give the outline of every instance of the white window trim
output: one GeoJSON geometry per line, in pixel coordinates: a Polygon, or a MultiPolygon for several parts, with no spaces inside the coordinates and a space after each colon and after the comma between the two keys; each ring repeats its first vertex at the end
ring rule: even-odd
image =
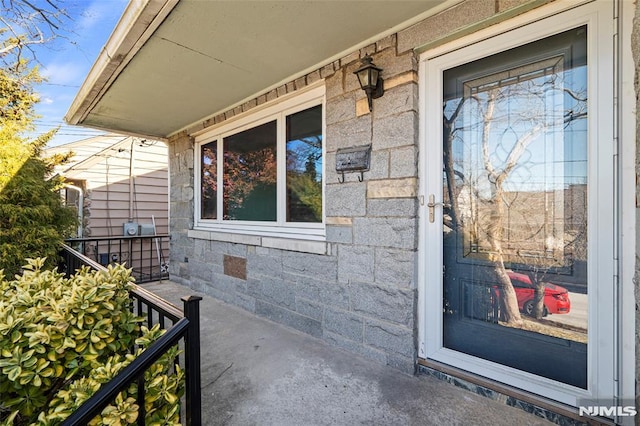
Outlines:
{"type": "MultiPolygon", "coordinates": [[[[251,245],[266,246],[276,246],[297,251],[326,252],[326,246],[323,250],[313,244],[306,246],[297,243],[287,244],[282,242],[288,240],[307,240],[311,242],[324,242],[326,238],[325,225],[325,216],[326,138],[326,107],[324,82],[320,82],[293,94],[263,105],[198,133],[195,137],[194,162],[194,230],[203,232],[192,232],[192,237],[225,241],[237,239],[251,245]],[[251,221],[225,221],[221,219],[201,219],[201,145],[209,143],[277,119],[278,144],[277,169],[278,180],[277,187],[277,220],[273,222],[251,221]],[[286,179],[280,178],[286,175],[286,156],[280,154],[286,151],[286,139],[284,122],[287,116],[321,104],[323,109],[322,130],[323,134],[322,163],[323,187],[323,215],[321,223],[286,222],[286,179]],[[279,242],[272,244],[273,239],[279,242]],[[237,238],[232,236],[238,234],[237,238]]],[[[222,191],[218,191],[218,206],[222,205],[222,191]]],[[[222,156],[218,156],[218,170],[222,170],[222,156]]]]}
{"type": "MultiPolygon", "coordinates": [[[[588,365],[589,387],[587,391],[507,367],[444,349],[441,340],[433,329],[441,330],[441,309],[434,309],[434,301],[442,301],[441,289],[434,291],[433,285],[427,285],[430,270],[425,259],[439,258],[440,252],[429,233],[424,230],[428,228],[426,206],[421,206],[420,221],[418,276],[419,297],[418,312],[419,355],[422,358],[445,359],[448,364],[460,366],[475,373],[534,392],[575,407],[577,397],[607,397],[614,396],[633,399],[632,376],[616,390],[611,373],[615,355],[607,346],[602,347],[602,352],[596,355],[597,361],[592,358],[595,349],[602,345],[607,338],[605,327],[600,327],[596,337],[594,330],[597,325],[598,312],[606,316],[606,308],[613,310],[611,298],[595,301],[598,292],[595,287],[590,293],[589,304],[589,340],[590,344],[588,365]]],[[[527,33],[536,25],[536,40],[585,23],[592,24],[599,19],[598,14],[604,10],[599,2],[592,3],[574,15],[562,13],[581,6],[559,2],[538,9],[490,28],[434,48],[422,54],[420,60],[421,103],[420,114],[420,142],[422,147],[427,146],[427,132],[432,135],[426,123],[441,111],[440,106],[428,113],[429,93],[441,92],[439,81],[427,71],[427,62],[455,51],[469,52],[466,62],[500,51],[523,44],[530,37],[527,33]],[[494,46],[498,45],[501,49],[491,52],[478,52],[476,44],[492,38],[494,46]],[[545,18],[550,19],[541,25],[537,24],[545,18]],[[547,24],[553,19],[554,25],[547,24]]],[[[623,335],[618,333],[615,351],[622,365],[630,367],[634,358],[629,348],[620,344],[621,340],[633,341],[632,325],[633,314],[630,303],[619,303],[626,299],[618,295],[617,302],[623,310],[617,319],[619,327],[629,321],[631,327],[622,330],[623,335]]],[[[628,240],[623,240],[620,247],[623,252],[621,269],[628,272],[622,274],[620,293],[633,300],[632,265],[635,248],[632,240],[636,234],[633,228],[628,240]]],[[[441,166],[429,160],[423,147],[420,151],[421,186],[418,192],[423,199],[427,197],[425,169],[433,167],[441,171],[441,166]]],[[[589,241],[600,240],[606,242],[614,231],[613,225],[594,222],[589,241]]],[[[623,227],[635,228],[630,217],[633,213],[629,199],[634,196],[629,189],[618,196],[622,198],[623,227]]],[[[595,272],[593,265],[589,273],[592,281],[606,276],[612,281],[614,272],[612,264],[595,272]]],[[[627,123],[622,132],[629,135],[625,145],[631,150],[633,127],[627,123]]],[[[627,160],[622,178],[631,178],[631,163],[627,160]]],[[[611,188],[603,188],[596,182],[589,182],[595,186],[591,191],[605,192],[611,188]]],[[[595,216],[591,213],[598,207],[591,205],[590,217],[606,217],[601,208],[595,216]]],[[[599,38],[599,48],[606,50],[607,39],[599,38]]],[[[589,52],[589,58],[599,57],[592,46],[589,52]]],[[[589,105],[595,116],[599,116],[595,105],[589,105]]],[[[589,159],[596,156],[590,143],[589,159]]],[[[590,87],[595,89],[597,85],[590,76],[590,87]]],[[[610,87],[599,87],[600,95],[610,87]]],[[[626,70],[625,81],[629,80],[630,71],[626,70]]],[[[627,116],[630,122],[635,123],[634,117],[627,116]]],[[[448,64],[442,68],[451,68],[453,64],[448,64]]],[[[437,183],[432,183],[433,187],[438,188],[437,183]]],[[[597,254],[592,250],[590,257],[597,254]]],[[[632,98],[624,102],[632,103],[632,98]]],[[[628,157],[635,158],[632,152],[628,157]]],[[[614,155],[612,150],[606,154],[614,155]]],[[[592,132],[593,138],[598,132],[592,132]]]]}

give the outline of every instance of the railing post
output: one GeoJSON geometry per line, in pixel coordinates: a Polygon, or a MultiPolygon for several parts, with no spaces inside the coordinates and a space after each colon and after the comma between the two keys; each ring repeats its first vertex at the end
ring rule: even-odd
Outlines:
{"type": "Polygon", "coordinates": [[[199,303],[202,297],[198,296],[188,296],[181,299],[184,305],[184,314],[189,322],[185,345],[185,362],[186,384],[186,424],[189,426],[201,426],[201,379],[200,338],[199,303]]]}

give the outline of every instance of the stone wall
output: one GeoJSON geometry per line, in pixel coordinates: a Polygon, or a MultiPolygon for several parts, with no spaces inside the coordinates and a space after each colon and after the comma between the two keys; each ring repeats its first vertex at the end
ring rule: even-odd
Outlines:
{"type": "Polygon", "coordinates": [[[325,340],[330,343],[407,372],[413,372],[416,358],[416,310],[415,265],[417,242],[417,147],[418,121],[416,56],[410,51],[397,55],[397,36],[392,35],[311,73],[219,115],[173,138],[170,143],[171,195],[171,276],[174,280],[269,319],[325,340]],[[318,254],[206,239],[189,238],[189,231],[193,226],[194,144],[189,134],[246,112],[257,106],[315,83],[324,78],[326,93],[325,178],[327,254],[318,254]],[[371,171],[365,173],[363,182],[359,182],[355,174],[348,174],[342,185],[335,170],[336,149],[372,143],[371,171]],[[374,101],[374,111],[369,113],[365,96],[353,74],[366,54],[372,54],[375,64],[384,69],[385,95],[374,101]]]}
{"type": "Polygon", "coordinates": [[[325,66],[200,123],[170,140],[171,202],[171,279],[262,316],[317,337],[342,348],[407,372],[414,372],[416,357],[418,206],[418,87],[416,47],[446,42],[452,34],[461,36],[540,5],[546,1],[512,0],[471,0],[457,5],[398,33],[384,38],[325,66]],[[324,79],[326,91],[325,223],[327,247],[322,254],[281,249],[236,241],[193,231],[194,144],[189,135],[250,111],[256,107],[301,89],[324,79]],[[337,149],[372,144],[371,166],[361,183],[355,174],[345,174],[345,183],[340,183],[334,166],[337,149]],[[367,53],[383,71],[385,95],[373,101],[373,111],[369,112],[366,98],[353,74],[367,53]]]}

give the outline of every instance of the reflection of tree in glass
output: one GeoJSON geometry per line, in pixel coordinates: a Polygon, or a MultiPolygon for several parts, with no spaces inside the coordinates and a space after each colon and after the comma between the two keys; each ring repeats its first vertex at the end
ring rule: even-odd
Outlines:
{"type": "MultiPolygon", "coordinates": [[[[483,243],[484,259],[489,261],[500,290],[501,313],[504,321],[514,324],[522,322],[514,289],[508,276],[505,262],[512,261],[518,254],[510,245],[515,230],[505,228],[510,213],[532,211],[535,207],[526,203],[517,205],[516,191],[508,191],[510,185],[520,188],[521,201],[531,200],[531,196],[547,192],[548,186],[553,190],[566,189],[567,181],[562,173],[540,169],[551,162],[541,154],[549,146],[562,145],[568,127],[577,120],[586,117],[586,89],[572,90],[564,79],[571,71],[562,71],[563,58],[555,57],[521,67],[508,70],[464,83],[464,96],[448,100],[444,104],[444,132],[443,145],[447,198],[451,205],[444,223],[459,238],[483,243]],[[515,171],[527,169],[529,176],[542,177],[542,182],[518,180],[515,171]],[[542,163],[536,163],[542,156],[542,163]]],[[[556,260],[529,259],[529,274],[536,287],[537,308],[541,315],[544,291],[541,271],[549,269],[556,260]]],[[[542,222],[527,228],[520,225],[516,239],[523,241],[534,241],[542,228],[551,226],[545,217],[542,222]]],[[[566,235],[554,236],[564,241],[566,235]]],[[[548,250],[542,249],[543,256],[547,256],[548,250]]]]}
{"type": "Polygon", "coordinates": [[[224,219],[231,220],[276,220],[275,197],[275,188],[277,177],[276,153],[274,148],[264,148],[256,151],[243,152],[225,151],[224,156],[223,196],[224,200],[224,219]]]}
{"type": "Polygon", "coordinates": [[[321,135],[317,135],[287,142],[287,221],[296,222],[322,222],[322,139],[321,135]]]}
{"type": "Polygon", "coordinates": [[[201,204],[202,208],[201,217],[209,219],[216,219],[217,187],[217,160],[215,144],[218,142],[213,142],[203,146],[202,151],[202,174],[201,178],[202,196],[201,204]]]}

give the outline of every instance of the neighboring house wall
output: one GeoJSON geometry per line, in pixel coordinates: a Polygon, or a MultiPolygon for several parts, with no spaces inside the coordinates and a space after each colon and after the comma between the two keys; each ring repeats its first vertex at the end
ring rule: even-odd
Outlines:
{"type": "MultiPolygon", "coordinates": [[[[162,142],[131,137],[108,135],[50,148],[48,154],[75,152],[69,163],[56,171],[64,176],[68,183],[83,190],[83,221],[82,236],[86,238],[113,237],[110,241],[91,241],[83,245],[85,254],[104,264],[115,261],[126,263],[134,269],[133,273],[138,279],[163,276],[170,249],[166,239],[135,239],[129,244],[120,240],[124,233],[124,224],[131,222],[146,226],[146,235],[152,234],[154,221],[156,234],[169,234],[168,212],[168,173],[167,146],[162,142]]],[[[67,189],[65,193],[67,202],[79,207],[80,200],[76,190],[67,189]]]]}
{"type": "Polygon", "coordinates": [[[84,189],[84,237],[123,236],[123,224],[130,221],[151,225],[154,217],[157,234],[168,234],[168,182],[167,145],[158,141],[148,141],[140,138],[107,136],[94,138],[49,149],[48,154],[74,152],[71,162],[58,171],[71,183],[84,189]]]}
{"type": "Polygon", "coordinates": [[[89,220],[87,228],[87,236],[118,236],[123,234],[123,223],[131,221],[141,224],[152,224],[152,217],[155,218],[156,230],[158,234],[168,234],[168,193],[167,148],[163,142],[156,142],[152,145],[141,145],[139,140],[135,140],[110,152],[101,154],[99,160],[88,169],[83,171],[83,176],[87,183],[87,196],[90,201],[89,210],[89,220]],[[131,152],[133,152],[133,161],[131,161],[131,152]]]}

